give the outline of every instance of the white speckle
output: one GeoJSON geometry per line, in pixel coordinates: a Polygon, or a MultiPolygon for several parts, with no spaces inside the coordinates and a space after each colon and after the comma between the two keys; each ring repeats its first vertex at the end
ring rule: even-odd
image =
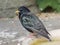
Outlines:
{"type": "Polygon", "coordinates": [[[9,21],[9,23],[14,23],[14,21],[9,21]]]}
{"type": "Polygon", "coordinates": [[[0,45],[2,44],[1,42],[0,45]]]}
{"type": "Polygon", "coordinates": [[[5,43],[7,42],[2,42],[5,43]]]}
{"type": "Polygon", "coordinates": [[[41,11],[44,9],[40,8],[41,11]]]}
{"type": "Polygon", "coordinates": [[[26,37],[21,37],[19,38],[11,41],[14,41],[12,42],[16,41],[20,42],[24,40],[26,37]]]}
{"type": "Polygon", "coordinates": [[[22,41],[27,37],[22,37],[16,40],[18,40],[18,42],[22,41]]]}
{"type": "Polygon", "coordinates": [[[30,41],[32,41],[33,38],[27,38],[24,40],[23,41],[22,45],[29,45],[30,41]]]}
{"type": "Polygon", "coordinates": [[[0,40],[0,44],[1,43],[4,41],[0,40]]]}
{"type": "Polygon", "coordinates": [[[4,32],[8,31],[10,28],[6,28],[5,30],[4,28],[4,32]]]}
{"type": "Polygon", "coordinates": [[[0,32],[0,37],[7,38],[15,38],[17,33],[18,32],[11,32],[13,33],[9,32],[4,31],[0,32]]]}
{"type": "Polygon", "coordinates": [[[47,25],[50,26],[52,26],[52,24],[47,25]]]}
{"type": "Polygon", "coordinates": [[[11,23],[14,23],[14,21],[11,21],[11,23]]]}
{"type": "Polygon", "coordinates": [[[19,32],[13,32],[12,34],[14,35],[18,33],[19,32]]]}
{"type": "Polygon", "coordinates": [[[60,29],[58,29],[50,31],[51,36],[54,37],[60,37],[60,29]]]}
{"type": "Polygon", "coordinates": [[[12,42],[13,42],[17,40],[12,40],[12,42]]]}
{"type": "Polygon", "coordinates": [[[21,45],[19,42],[17,45],[21,45]]]}
{"type": "Polygon", "coordinates": [[[49,17],[52,19],[53,19],[53,17],[49,17]]]}

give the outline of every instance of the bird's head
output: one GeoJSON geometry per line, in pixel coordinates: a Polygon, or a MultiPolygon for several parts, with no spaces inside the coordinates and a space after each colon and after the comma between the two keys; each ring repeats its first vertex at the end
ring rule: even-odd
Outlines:
{"type": "Polygon", "coordinates": [[[27,8],[28,7],[22,6],[18,8],[16,12],[17,15],[20,15],[24,13],[30,12],[31,11],[27,8]]]}

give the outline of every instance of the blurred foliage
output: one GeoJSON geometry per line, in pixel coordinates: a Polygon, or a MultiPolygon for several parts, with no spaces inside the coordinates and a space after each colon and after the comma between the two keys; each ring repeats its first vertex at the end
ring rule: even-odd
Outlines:
{"type": "Polygon", "coordinates": [[[41,11],[42,11],[48,6],[53,7],[51,8],[55,9],[56,12],[60,12],[60,0],[36,0],[38,6],[41,11]]]}

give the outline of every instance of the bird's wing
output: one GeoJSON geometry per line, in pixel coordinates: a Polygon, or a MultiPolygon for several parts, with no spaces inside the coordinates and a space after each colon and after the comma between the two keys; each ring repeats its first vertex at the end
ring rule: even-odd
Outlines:
{"type": "Polygon", "coordinates": [[[27,29],[29,29],[33,31],[34,32],[38,33],[43,36],[47,38],[49,38],[48,35],[49,33],[48,32],[41,21],[39,19],[37,16],[31,13],[26,13],[28,14],[23,14],[22,18],[21,19],[23,26],[27,29]]]}

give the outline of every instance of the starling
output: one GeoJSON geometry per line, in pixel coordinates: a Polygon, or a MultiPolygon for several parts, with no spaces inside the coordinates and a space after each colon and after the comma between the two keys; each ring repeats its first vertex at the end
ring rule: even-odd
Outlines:
{"type": "Polygon", "coordinates": [[[46,38],[50,41],[51,41],[50,37],[49,36],[50,34],[49,33],[44,26],[40,19],[34,14],[26,7],[24,6],[22,6],[18,8],[18,11],[16,11],[16,14],[20,15],[18,16],[21,23],[25,29],[32,33],[36,33],[34,34],[42,36],[46,38]]]}

